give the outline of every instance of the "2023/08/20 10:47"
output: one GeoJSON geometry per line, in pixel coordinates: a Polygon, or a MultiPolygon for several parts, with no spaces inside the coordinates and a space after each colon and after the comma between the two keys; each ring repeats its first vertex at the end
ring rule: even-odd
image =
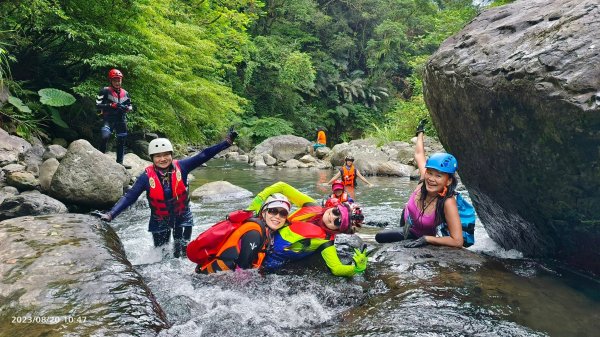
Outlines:
{"type": "Polygon", "coordinates": [[[72,323],[82,323],[86,322],[87,318],[86,316],[12,316],[12,324],[32,324],[30,323],[38,324],[49,324],[72,323]]]}

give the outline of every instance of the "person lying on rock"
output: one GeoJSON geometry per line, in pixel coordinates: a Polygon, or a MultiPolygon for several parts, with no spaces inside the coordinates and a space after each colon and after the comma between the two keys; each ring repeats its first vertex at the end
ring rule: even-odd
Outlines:
{"type": "Polygon", "coordinates": [[[287,224],[274,233],[271,247],[267,251],[263,265],[264,270],[271,271],[278,269],[290,262],[306,258],[314,254],[320,254],[327,266],[334,275],[348,277],[363,273],[367,266],[367,259],[366,244],[360,249],[355,249],[353,257],[353,263],[348,265],[342,263],[334,245],[336,235],[342,233],[351,234],[356,231],[355,223],[352,218],[352,209],[347,203],[341,203],[334,207],[321,207],[317,201],[284,182],[278,182],[266,188],[255,197],[248,209],[253,210],[259,210],[264,202],[273,194],[282,194],[288,198],[290,202],[300,208],[289,215],[287,224]]]}
{"type": "Polygon", "coordinates": [[[383,231],[376,234],[375,238],[377,242],[382,243],[394,242],[409,239],[414,239],[406,243],[403,247],[411,248],[420,247],[429,244],[456,247],[463,247],[463,237],[461,221],[459,215],[455,193],[457,182],[455,175],[457,168],[457,160],[453,155],[446,153],[435,153],[426,160],[424,145],[424,129],[426,120],[422,120],[416,130],[417,140],[414,157],[420,173],[420,180],[416,188],[412,193],[402,213],[401,222],[403,226],[399,229],[383,231]],[[436,228],[443,223],[447,223],[449,236],[436,237],[436,228]]]}
{"type": "Polygon", "coordinates": [[[212,158],[221,151],[231,146],[238,134],[232,127],[223,142],[212,146],[193,156],[180,160],[173,160],[173,147],[170,141],[165,138],[154,139],[149,144],[148,153],[152,160],[152,165],[148,166],[144,172],[140,174],[132,188],[114,205],[110,211],[101,215],[101,219],[107,221],[113,220],[124,210],[133,204],[145,190],[149,202],[151,213],[148,230],[152,235],[155,248],[168,244],[172,233],[174,241],[173,252],[175,258],[185,255],[187,244],[191,238],[193,222],[192,214],[189,207],[188,174],[212,158]]]}

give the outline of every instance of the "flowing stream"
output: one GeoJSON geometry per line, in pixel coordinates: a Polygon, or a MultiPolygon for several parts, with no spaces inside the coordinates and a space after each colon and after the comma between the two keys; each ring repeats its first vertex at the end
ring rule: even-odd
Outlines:
{"type": "MultiPolygon", "coordinates": [[[[466,336],[597,336],[600,326],[600,286],[598,282],[558,269],[550,264],[523,259],[520,252],[502,250],[488,237],[480,222],[476,226],[476,245],[466,250],[440,249],[435,257],[423,249],[405,250],[394,244],[378,245],[373,236],[382,228],[366,225],[357,236],[373,249],[366,274],[349,279],[332,276],[318,258],[285,269],[275,274],[261,274],[255,270],[203,275],[193,274],[194,266],[188,259],[172,259],[171,248],[152,248],[151,234],[147,232],[148,209],[142,204],[128,210],[112,223],[123,242],[128,257],[148,283],[173,326],[160,332],[159,336],[466,336]]],[[[246,165],[213,159],[207,166],[193,172],[196,178],[191,184],[191,190],[207,182],[225,180],[256,193],[274,182],[285,181],[314,197],[324,197],[330,188],[321,184],[330,180],[335,171],[300,169],[269,169],[257,170],[246,165]]],[[[371,188],[361,185],[354,191],[356,200],[363,208],[367,222],[397,225],[400,212],[416,183],[406,178],[384,177],[367,177],[375,186],[371,188]]],[[[218,200],[191,204],[196,224],[192,238],[233,210],[246,207],[251,199],[239,200],[218,200]]],[[[346,235],[346,241],[351,242],[353,238],[346,235]]],[[[349,264],[348,254],[342,254],[349,264]]]]}

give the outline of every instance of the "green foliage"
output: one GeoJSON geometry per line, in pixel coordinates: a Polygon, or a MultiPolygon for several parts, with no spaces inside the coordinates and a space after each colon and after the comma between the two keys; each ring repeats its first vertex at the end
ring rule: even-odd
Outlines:
{"type": "Polygon", "coordinates": [[[496,0],[492,2],[488,7],[497,7],[511,3],[515,1],[516,0],[496,0]]]}
{"type": "MultiPolygon", "coordinates": [[[[408,141],[413,137],[419,121],[424,118],[430,119],[429,114],[422,95],[417,95],[406,101],[401,99],[397,101],[393,108],[386,114],[386,123],[382,125],[373,124],[372,129],[368,132],[370,137],[376,138],[380,145],[396,140],[401,141],[408,141]]],[[[435,129],[427,129],[425,133],[429,136],[436,136],[435,129]]]]}
{"type": "Polygon", "coordinates": [[[40,103],[54,107],[68,106],[72,104],[76,101],[74,96],[64,91],[58,89],[52,88],[39,89],[38,93],[40,96],[40,103]]]}
{"type": "Polygon", "coordinates": [[[246,121],[243,128],[242,136],[250,140],[252,144],[257,144],[268,138],[280,135],[291,134],[293,133],[293,131],[291,123],[284,119],[276,117],[268,117],[264,118],[256,118],[246,121]]]}
{"type": "Polygon", "coordinates": [[[15,107],[21,112],[26,113],[30,113],[31,111],[29,107],[23,103],[21,99],[18,98],[13,96],[9,96],[8,98],[8,102],[15,107]]]}

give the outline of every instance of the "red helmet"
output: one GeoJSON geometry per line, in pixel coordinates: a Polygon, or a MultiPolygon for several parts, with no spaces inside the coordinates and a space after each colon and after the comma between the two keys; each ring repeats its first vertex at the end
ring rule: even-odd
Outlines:
{"type": "Polygon", "coordinates": [[[120,78],[122,79],[123,78],[123,74],[117,69],[111,69],[108,74],[108,77],[109,79],[120,78]]]}
{"type": "Polygon", "coordinates": [[[334,191],[338,189],[344,189],[344,185],[343,181],[338,179],[339,180],[335,180],[332,184],[332,191],[334,191]]]}

